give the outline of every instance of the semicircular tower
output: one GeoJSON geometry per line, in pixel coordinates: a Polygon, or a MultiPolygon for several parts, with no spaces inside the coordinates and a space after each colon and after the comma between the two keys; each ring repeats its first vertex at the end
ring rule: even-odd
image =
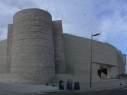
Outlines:
{"type": "Polygon", "coordinates": [[[52,81],[55,75],[54,53],[53,36],[52,22],[52,18],[50,14],[49,13],[45,11],[40,9],[33,8],[31,9],[25,9],[18,12],[14,15],[13,22],[13,33],[12,46],[11,65],[11,81],[12,83],[31,84],[41,84],[52,81]]]}

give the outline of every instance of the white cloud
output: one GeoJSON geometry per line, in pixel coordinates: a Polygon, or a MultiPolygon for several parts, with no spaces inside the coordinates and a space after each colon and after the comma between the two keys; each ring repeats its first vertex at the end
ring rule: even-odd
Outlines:
{"type": "Polygon", "coordinates": [[[1,17],[0,22],[3,22],[0,24],[1,32],[5,32],[3,33],[4,34],[0,33],[0,35],[6,35],[7,28],[8,23],[12,23],[14,13],[21,9],[34,7],[36,8],[40,8],[46,10],[48,10],[49,13],[51,13],[53,20],[59,20],[61,19],[63,23],[63,28],[64,32],[69,33],[80,36],[90,38],[92,33],[101,33],[101,35],[95,38],[98,39],[101,41],[108,42],[112,44],[118,48],[122,49],[127,47],[126,42],[127,34],[126,30],[127,32],[126,26],[127,28],[127,3],[122,0],[123,1],[109,0],[97,0],[93,2],[93,0],[80,0],[80,2],[77,0],[50,0],[50,3],[49,0],[28,0],[30,1],[22,0],[5,0],[0,2],[0,15],[1,17]],[[3,31],[3,29],[6,29],[6,30],[3,31]]]}
{"type": "Polygon", "coordinates": [[[18,11],[21,9],[25,8],[26,7],[30,7],[35,6],[37,5],[32,2],[33,1],[24,0],[4,0],[0,1],[0,18],[1,16],[0,21],[0,40],[6,39],[7,37],[7,28],[8,24],[13,23],[13,15],[18,11]]]}
{"type": "Polygon", "coordinates": [[[0,32],[0,40],[2,40],[6,38],[7,38],[7,32],[5,28],[1,29],[0,30],[1,31],[3,32],[0,32]]]}
{"type": "Polygon", "coordinates": [[[127,40],[127,27],[126,29],[127,25],[127,21],[125,21],[125,16],[127,16],[127,14],[124,16],[123,17],[117,9],[113,14],[113,16],[111,17],[105,17],[104,20],[103,19],[101,23],[100,30],[101,30],[103,31],[101,37],[98,39],[101,41],[106,41],[113,44],[114,45],[118,47],[116,48],[127,48],[127,44],[126,46],[127,40]]]}

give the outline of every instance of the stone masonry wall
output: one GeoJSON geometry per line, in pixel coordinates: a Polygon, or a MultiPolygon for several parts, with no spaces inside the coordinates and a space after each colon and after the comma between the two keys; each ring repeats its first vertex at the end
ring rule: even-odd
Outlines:
{"type": "Polygon", "coordinates": [[[21,10],[14,15],[13,24],[13,35],[11,59],[11,83],[20,83],[25,84],[29,83],[36,84],[42,84],[47,82],[51,82],[55,75],[54,53],[53,34],[52,23],[52,19],[51,15],[47,12],[43,10],[34,8],[30,9],[21,10]]]}
{"type": "Polygon", "coordinates": [[[117,63],[119,68],[118,69],[118,73],[121,74],[125,73],[125,67],[126,63],[124,62],[126,62],[126,58],[123,58],[123,55],[121,51],[118,51],[117,54],[117,63]]]}
{"type": "MultiPolygon", "coordinates": [[[[89,39],[76,36],[67,34],[63,34],[65,47],[65,60],[66,70],[66,74],[77,75],[81,75],[86,76],[86,79],[88,79],[90,74],[91,52],[91,40],[89,39]]],[[[99,80],[99,78],[97,72],[99,68],[99,65],[103,65],[110,66],[112,70],[109,70],[108,73],[109,78],[113,77],[110,75],[113,75],[111,74],[118,75],[118,68],[119,68],[117,64],[117,49],[113,46],[109,44],[96,41],[93,40],[93,43],[92,52],[93,50],[92,57],[93,55],[92,60],[93,62],[97,62],[100,64],[96,65],[97,64],[93,63],[93,68],[92,70],[93,74],[92,76],[94,80],[99,80]]],[[[83,80],[86,81],[88,80],[83,80]]],[[[116,76],[112,76],[114,77],[116,76]]]]}
{"type": "Polygon", "coordinates": [[[8,24],[8,29],[7,42],[7,57],[6,61],[7,59],[6,68],[6,72],[9,73],[10,73],[11,65],[11,54],[12,46],[12,42],[13,28],[13,24],[8,24]]]}
{"type": "Polygon", "coordinates": [[[54,42],[54,48],[55,62],[55,66],[56,70],[55,68],[56,74],[64,74],[65,72],[65,63],[64,48],[63,37],[62,33],[63,35],[62,26],[62,21],[60,20],[56,21],[53,21],[53,28],[54,42]]]}
{"type": "Polygon", "coordinates": [[[9,24],[8,27],[8,35],[7,40],[0,41],[0,82],[5,82],[23,84],[39,84],[51,83],[54,79],[55,77],[58,82],[62,78],[65,82],[67,79],[71,79],[73,81],[85,82],[89,82],[90,78],[90,69],[91,57],[92,55],[92,81],[96,81],[100,80],[100,79],[98,75],[98,70],[101,65],[107,67],[108,73],[106,77],[109,78],[113,78],[119,74],[125,73],[126,56],[124,55],[113,46],[107,43],[103,43],[98,41],[93,40],[92,50],[93,54],[91,55],[91,40],[86,38],[76,36],[68,34],[63,34],[62,25],[62,21],[60,20],[56,21],[52,21],[52,19],[51,15],[47,12],[43,10],[35,8],[30,8],[32,9],[25,9],[20,11],[15,14],[13,20],[13,24],[9,24]]]}
{"type": "Polygon", "coordinates": [[[6,72],[6,59],[7,53],[6,55],[7,49],[7,40],[4,40],[0,41],[0,74],[5,74],[6,72]]]}

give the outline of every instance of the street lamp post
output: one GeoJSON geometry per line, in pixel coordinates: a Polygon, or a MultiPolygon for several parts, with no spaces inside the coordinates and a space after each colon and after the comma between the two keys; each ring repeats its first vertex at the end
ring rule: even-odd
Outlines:
{"type": "Polygon", "coordinates": [[[91,38],[91,57],[90,70],[90,89],[92,86],[92,48],[93,40],[93,36],[97,36],[101,34],[99,33],[93,35],[92,33],[91,38]]]}

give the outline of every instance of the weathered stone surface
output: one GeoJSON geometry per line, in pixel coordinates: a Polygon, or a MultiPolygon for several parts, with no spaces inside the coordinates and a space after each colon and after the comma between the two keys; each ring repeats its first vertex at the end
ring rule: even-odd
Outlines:
{"type": "Polygon", "coordinates": [[[35,38],[47,40],[51,42],[53,41],[53,40],[52,36],[54,35],[46,34],[45,32],[45,34],[42,32],[28,31],[24,32],[23,32],[19,34],[14,36],[13,39],[14,41],[26,39],[37,39],[35,38]]]}
{"type": "Polygon", "coordinates": [[[31,19],[31,20],[35,19],[39,20],[37,19],[42,20],[46,20],[47,22],[51,22],[52,19],[50,14],[47,12],[43,10],[35,8],[30,8],[32,9],[25,9],[18,12],[14,14],[14,22],[12,23],[16,23],[20,21],[21,20],[26,20],[31,19]]]}
{"type": "MultiPolygon", "coordinates": [[[[48,73],[49,74],[55,75],[54,53],[53,35],[52,26],[52,19],[50,14],[45,11],[38,9],[27,9],[20,11],[14,15],[13,26],[13,40],[12,44],[11,69],[11,74],[16,76],[19,77],[16,75],[21,75],[21,76],[25,74],[25,76],[29,75],[32,76],[36,75],[36,79],[41,81],[42,82],[43,78],[45,81],[45,77],[39,79],[38,75],[40,75],[40,76],[44,74],[48,77],[48,73]]],[[[17,80],[18,78],[10,81],[16,82],[19,81],[20,81],[21,84],[22,79],[25,83],[29,81],[28,79],[29,78],[21,77],[21,79],[17,80]]],[[[52,78],[47,78],[47,81],[52,81],[52,78]]],[[[32,83],[36,83],[34,80],[32,83]]],[[[50,75],[49,77],[51,77],[50,75]]]]}
{"type": "Polygon", "coordinates": [[[67,79],[71,79],[72,81],[85,82],[89,82],[90,80],[90,73],[91,55],[92,57],[92,81],[96,81],[100,80],[99,76],[98,75],[98,69],[103,68],[107,68],[107,75],[103,75],[103,78],[113,78],[120,74],[125,73],[126,56],[122,54],[122,52],[117,50],[115,47],[107,43],[103,43],[98,41],[93,40],[92,51],[92,56],[91,53],[91,40],[89,39],[71,35],[67,34],[63,34],[62,25],[62,21],[60,20],[56,21],[52,21],[51,15],[47,12],[43,10],[34,8],[30,9],[28,9],[22,10],[16,13],[14,16],[13,24],[9,24],[8,27],[8,35],[7,40],[4,40],[0,42],[0,82],[5,82],[23,84],[40,84],[51,83],[55,78],[58,82],[61,79],[65,81],[67,81],[67,79]],[[4,74],[7,73],[9,74],[4,74]]]}
{"type": "Polygon", "coordinates": [[[23,74],[28,75],[39,75],[37,74],[41,75],[46,74],[52,74],[56,72],[54,71],[53,73],[54,66],[53,68],[49,68],[48,66],[48,69],[45,65],[45,67],[41,66],[44,68],[36,67],[31,68],[33,67],[30,68],[33,70],[28,69],[28,67],[23,68],[25,67],[21,68],[22,67],[16,68],[18,67],[14,68],[10,68],[12,69],[12,72],[11,73],[19,75],[25,75],[23,74]]]}
{"type": "Polygon", "coordinates": [[[6,73],[6,69],[7,55],[7,40],[2,40],[4,41],[0,41],[0,74],[5,74],[6,73]]]}
{"type": "Polygon", "coordinates": [[[46,60],[54,60],[54,54],[40,53],[36,52],[38,53],[23,53],[19,52],[21,53],[13,53],[11,54],[16,55],[11,57],[13,60],[37,60],[41,59],[46,60]]]}
{"type": "Polygon", "coordinates": [[[23,46],[19,46],[15,47],[15,51],[12,52],[15,53],[21,53],[21,51],[27,53],[38,53],[36,52],[41,53],[54,54],[54,51],[51,50],[54,49],[54,48],[46,46],[43,46],[43,47],[40,45],[33,45],[35,46],[31,45],[21,45],[23,46]],[[36,51],[35,52],[35,50],[36,50],[36,51]]]}
{"type": "Polygon", "coordinates": [[[53,21],[53,28],[54,42],[54,47],[55,61],[56,70],[56,74],[64,74],[65,72],[65,63],[64,48],[63,35],[62,36],[63,32],[62,27],[62,22],[60,21],[53,21]]]}
{"type": "Polygon", "coordinates": [[[8,73],[12,72],[10,71],[11,67],[11,55],[12,47],[12,43],[13,29],[13,24],[8,24],[8,29],[7,42],[7,53],[6,51],[7,55],[7,59],[5,60],[7,60],[6,65],[6,72],[8,73]]]}
{"type": "Polygon", "coordinates": [[[15,68],[17,67],[18,68],[22,67],[20,68],[26,68],[27,66],[27,68],[31,67],[32,68],[36,68],[37,66],[37,68],[41,67],[46,68],[54,68],[55,67],[54,64],[51,64],[55,61],[53,60],[49,61],[39,60],[20,60],[16,61],[13,61],[14,64],[10,67],[15,68]],[[36,63],[38,64],[35,64],[36,63]]]}
{"type": "Polygon", "coordinates": [[[10,80],[10,83],[15,83],[15,84],[30,84],[30,85],[34,85],[35,84],[35,85],[45,84],[45,83],[51,83],[52,81],[49,81],[54,79],[54,74],[43,74],[43,75],[40,75],[40,74],[35,74],[31,76],[31,75],[25,75],[25,74],[24,75],[19,75],[19,74],[11,74],[10,77],[11,80],[10,80]],[[51,79],[49,80],[49,79],[51,79]],[[21,80],[19,81],[19,80],[21,80]]]}
{"type": "MultiPolygon", "coordinates": [[[[84,38],[67,34],[64,34],[64,39],[65,51],[66,73],[67,74],[75,74],[73,75],[80,74],[85,74],[85,75],[90,77],[90,72],[91,54],[91,40],[89,39],[84,38]]],[[[126,68],[125,67],[123,60],[122,53],[117,53],[118,50],[113,46],[107,43],[97,42],[99,41],[93,41],[92,52],[92,62],[95,62],[93,63],[92,72],[92,76],[94,80],[98,79],[99,78],[97,73],[98,73],[99,66],[103,65],[107,66],[108,73],[107,78],[111,78],[113,75],[113,78],[117,76],[117,75],[125,72],[126,71],[122,68],[126,68]],[[119,73],[118,71],[119,68],[119,73]],[[121,54],[121,58],[120,56],[121,54]]]]}

